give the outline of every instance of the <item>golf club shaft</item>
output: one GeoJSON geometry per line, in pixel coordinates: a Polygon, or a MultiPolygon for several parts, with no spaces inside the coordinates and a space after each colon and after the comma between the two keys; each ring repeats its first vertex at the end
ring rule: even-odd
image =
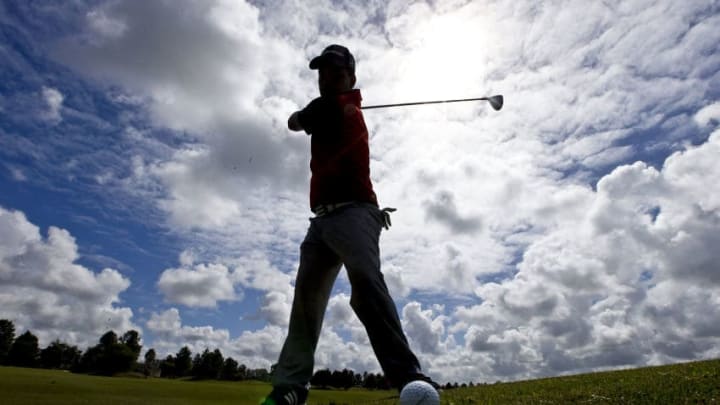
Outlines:
{"type": "MultiPolygon", "coordinates": [[[[478,98],[470,98],[462,99],[442,100],[430,101],[416,102],[412,102],[392,104],[375,105],[367,106],[362,106],[361,109],[372,109],[394,107],[406,106],[419,105],[430,104],[451,103],[458,102],[481,101],[490,101],[491,97],[482,97],[478,98]]],[[[497,95],[493,97],[498,97],[497,95]]]]}

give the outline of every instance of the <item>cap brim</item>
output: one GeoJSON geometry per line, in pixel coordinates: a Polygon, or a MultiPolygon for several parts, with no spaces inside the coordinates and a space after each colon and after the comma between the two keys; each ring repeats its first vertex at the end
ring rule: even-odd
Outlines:
{"type": "Polygon", "coordinates": [[[309,68],[312,69],[318,69],[320,66],[322,58],[321,56],[317,56],[310,61],[309,68]]]}
{"type": "Polygon", "coordinates": [[[321,55],[316,57],[312,59],[309,65],[310,69],[316,70],[317,69],[324,65],[328,65],[328,64],[340,67],[346,67],[344,61],[337,57],[329,54],[324,54],[326,55],[321,55]]]}

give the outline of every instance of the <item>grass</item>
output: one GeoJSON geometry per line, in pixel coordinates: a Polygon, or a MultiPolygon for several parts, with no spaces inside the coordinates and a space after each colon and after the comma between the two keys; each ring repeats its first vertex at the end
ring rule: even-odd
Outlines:
{"type": "MultiPolygon", "coordinates": [[[[443,391],[442,400],[443,405],[487,404],[720,404],[720,359],[664,366],[578,375],[508,383],[501,383],[443,391]]],[[[0,367],[0,395],[2,404],[129,404],[258,404],[259,399],[271,389],[268,384],[256,382],[183,381],[160,379],[144,379],[120,377],[107,378],[73,374],[61,371],[0,367]]],[[[338,404],[396,404],[398,399],[385,399],[397,393],[393,391],[372,391],[353,389],[348,391],[312,390],[308,403],[317,405],[338,404]]]]}
{"type": "MultiPolygon", "coordinates": [[[[269,384],[251,381],[236,382],[172,380],[155,378],[151,379],[132,377],[103,377],[69,373],[65,371],[6,367],[0,367],[0,403],[4,405],[14,405],[51,404],[55,405],[78,404],[128,405],[143,404],[162,405],[166,404],[181,405],[210,404],[257,405],[262,397],[268,394],[271,388],[269,384]]],[[[396,394],[392,391],[373,391],[353,389],[346,391],[313,390],[309,399],[309,404],[350,403],[369,403],[396,394]]]]}

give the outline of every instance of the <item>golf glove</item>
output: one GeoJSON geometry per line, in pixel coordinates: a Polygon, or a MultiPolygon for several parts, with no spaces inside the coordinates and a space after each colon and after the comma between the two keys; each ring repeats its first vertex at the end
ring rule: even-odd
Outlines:
{"type": "Polygon", "coordinates": [[[385,229],[388,230],[392,224],[391,223],[390,213],[396,211],[396,208],[387,207],[381,209],[382,217],[382,224],[385,229]]]}

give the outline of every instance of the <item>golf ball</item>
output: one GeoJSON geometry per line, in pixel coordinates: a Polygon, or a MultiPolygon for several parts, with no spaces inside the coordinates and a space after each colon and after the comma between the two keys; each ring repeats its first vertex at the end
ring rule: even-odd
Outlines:
{"type": "Polygon", "coordinates": [[[413,381],[404,386],[400,394],[400,405],[440,405],[439,393],[428,383],[424,381],[413,381]]]}

